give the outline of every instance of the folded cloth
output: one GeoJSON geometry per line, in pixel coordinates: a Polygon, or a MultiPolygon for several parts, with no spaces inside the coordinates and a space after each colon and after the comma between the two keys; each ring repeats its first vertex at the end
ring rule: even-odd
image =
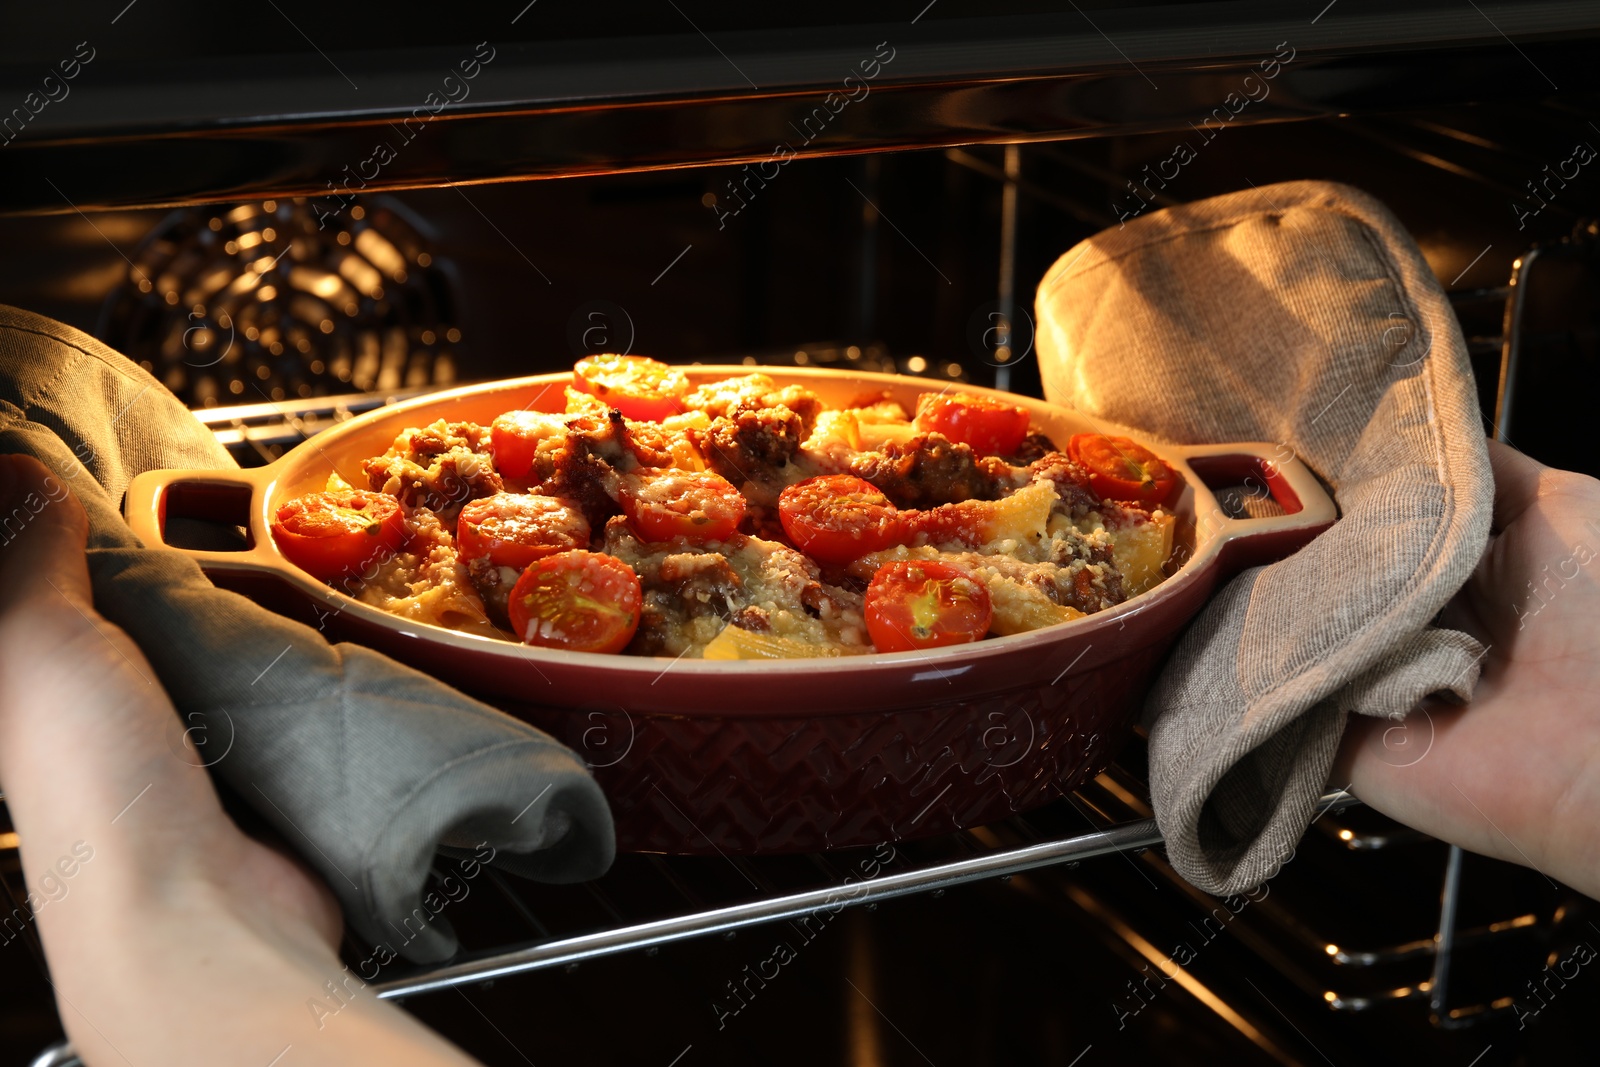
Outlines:
{"type": "Polygon", "coordinates": [[[327,643],[317,632],[212,586],[192,560],[175,550],[142,548],[118,508],[130,478],[148,468],[232,468],[232,458],[182,404],[141,368],[87,335],[39,316],[0,305],[0,453],[31,453],[49,466],[86,506],[90,520],[89,562],[97,608],[138,642],[180,712],[172,734],[175,757],[209,765],[291,843],[337,894],[350,927],[368,944],[422,963],[447,958],[457,946],[439,894],[422,891],[436,852],[485,860],[526,876],[554,882],[582,881],[602,874],[614,856],[613,828],[606,800],[579,758],[547,735],[367,649],[327,643]]]}
{"type": "Polygon", "coordinates": [[[1460,328],[1426,261],[1395,218],[1372,197],[1341,185],[1294,181],[1157,212],[1080,243],[1048,272],[1037,293],[1038,348],[1048,398],[1180,443],[1262,440],[1291,449],[1332,489],[1342,512],[1338,523],[1290,559],[1241,573],[1216,596],[1180,640],[1146,702],[1153,805],[1175,869],[1201,889],[1224,895],[1255,886],[1274,874],[1305,830],[1325,785],[1348,713],[1401,718],[1429,693],[1469,698],[1484,650],[1470,636],[1429,624],[1469,576],[1487,544],[1494,492],[1476,396],[1460,328]]]}

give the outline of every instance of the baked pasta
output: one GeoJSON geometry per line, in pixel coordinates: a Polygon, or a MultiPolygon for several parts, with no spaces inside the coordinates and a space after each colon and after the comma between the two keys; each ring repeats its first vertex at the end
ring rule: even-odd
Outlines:
{"type": "Polygon", "coordinates": [[[578,362],[562,413],[509,410],[488,425],[443,421],[408,429],[364,464],[365,486],[332,477],[326,490],[283,505],[272,530],[289,560],[374,607],[414,620],[493,638],[567,650],[713,659],[814,657],[922,649],[1033,630],[1112,607],[1160,582],[1172,549],[1173,517],[1164,508],[1180,484],[1169,465],[1132,440],[1085,433],[1059,445],[1030,425],[1028,411],[986,395],[925,393],[913,413],[882,393],[832,409],[806,388],[752,372],[695,387],[676,369],[641,357],[599,356],[578,362]]]}

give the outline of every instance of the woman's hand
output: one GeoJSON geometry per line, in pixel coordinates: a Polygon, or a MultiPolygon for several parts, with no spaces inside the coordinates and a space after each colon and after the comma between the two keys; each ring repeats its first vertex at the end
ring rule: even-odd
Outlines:
{"type": "Polygon", "coordinates": [[[340,914],[329,890],[298,861],[244,836],[224,813],[201,762],[176,742],[183,737],[172,705],[135,642],[95,612],[86,564],[87,517],[75,498],[34,459],[0,455],[0,782],[18,835],[33,913],[13,912],[11,923],[37,921],[65,1029],[87,1064],[248,1062],[462,1064],[472,1061],[396,1008],[377,1000],[337,960],[340,914]]]}
{"type": "Polygon", "coordinates": [[[1353,716],[1333,776],[1369,805],[1413,827],[1476,852],[1530,866],[1589,895],[1600,896],[1600,482],[1585,476],[1549,468],[1506,446],[1490,442],[1496,487],[1494,534],[1482,562],[1440,621],[1472,634],[1487,647],[1482,676],[1468,706],[1428,701],[1400,723],[1353,716]]]}

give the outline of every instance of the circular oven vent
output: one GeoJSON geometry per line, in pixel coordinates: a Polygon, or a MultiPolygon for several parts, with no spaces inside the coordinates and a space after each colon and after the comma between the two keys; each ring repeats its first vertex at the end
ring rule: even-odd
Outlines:
{"type": "Polygon", "coordinates": [[[167,216],[138,246],[125,282],[107,297],[98,332],[101,339],[137,361],[193,408],[453,383],[460,337],[449,272],[432,254],[417,227],[392,200],[377,198],[335,214],[313,212],[305,200],[253,202],[230,208],[182,208],[167,216]]]}

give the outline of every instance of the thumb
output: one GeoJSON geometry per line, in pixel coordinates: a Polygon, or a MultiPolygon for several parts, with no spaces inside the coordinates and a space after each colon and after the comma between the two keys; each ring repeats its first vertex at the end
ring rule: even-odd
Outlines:
{"type": "Polygon", "coordinates": [[[28,455],[0,455],[0,611],[35,600],[64,596],[81,611],[91,611],[93,601],[85,554],[89,518],[77,498],[43,463],[28,455]]]}

